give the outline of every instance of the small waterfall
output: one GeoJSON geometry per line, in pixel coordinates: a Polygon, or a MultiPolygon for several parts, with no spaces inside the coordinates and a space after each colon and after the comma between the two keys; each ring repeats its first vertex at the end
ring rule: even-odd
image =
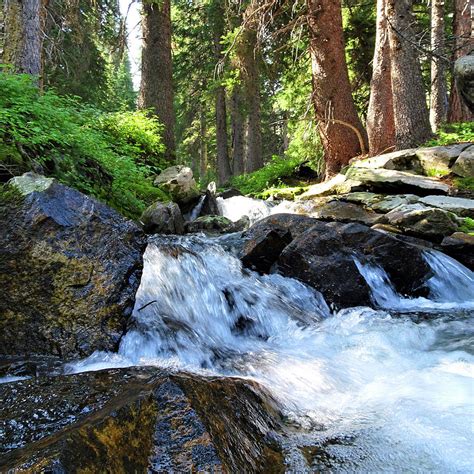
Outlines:
{"type": "Polygon", "coordinates": [[[430,293],[430,298],[404,298],[395,291],[386,272],[380,267],[362,263],[356,257],[354,260],[360,272],[370,286],[374,302],[381,308],[403,311],[428,311],[435,310],[440,311],[452,309],[474,309],[474,273],[449,256],[437,251],[427,251],[423,256],[434,271],[434,275],[427,283],[430,293]]]}
{"type": "Polygon", "coordinates": [[[269,215],[274,204],[266,201],[255,199],[244,196],[235,196],[227,199],[217,198],[220,214],[234,222],[236,222],[245,216],[248,216],[251,224],[256,222],[269,215]]]}
{"type": "Polygon", "coordinates": [[[145,267],[134,313],[134,324],[123,340],[118,354],[98,353],[69,367],[73,372],[131,365],[155,365],[206,374],[239,376],[254,379],[267,388],[281,404],[284,415],[303,431],[295,434],[297,445],[322,445],[333,461],[331,472],[385,472],[388,465],[391,472],[473,472],[474,462],[471,453],[474,388],[474,368],[472,311],[456,311],[460,307],[473,308],[472,301],[472,273],[447,257],[430,251],[425,257],[436,273],[429,283],[433,299],[404,299],[397,295],[383,269],[357,263],[373,290],[375,299],[380,307],[397,309],[393,317],[387,309],[351,308],[332,314],[319,293],[297,281],[277,275],[261,276],[242,268],[240,261],[222,247],[220,239],[169,236],[157,238],[149,245],[145,255],[145,267]],[[409,315],[399,313],[428,309],[437,317],[417,322],[409,315]]]}
{"type": "Polygon", "coordinates": [[[187,217],[186,215],[186,220],[191,221],[195,221],[199,216],[203,207],[206,196],[204,195],[202,196],[201,196],[197,204],[191,211],[187,217]]]}

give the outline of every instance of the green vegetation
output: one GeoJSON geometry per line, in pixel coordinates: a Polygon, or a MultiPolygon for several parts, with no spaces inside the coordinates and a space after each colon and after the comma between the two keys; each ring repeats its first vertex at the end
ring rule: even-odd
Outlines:
{"type": "Polygon", "coordinates": [[[470,191],[474,192],[474,178],[470,177],[466,177],[462,178],[456,178],[454,181],[455,186],[459,189],[465,191],[470,191]]]}
{"type": "Polygon", "coordinates": [[[29,76],[0,73],[0,171],[7,171],[13,175],[32,170],[39,171],[81,191],[105,202],[129,217],[137,218],[147,205],[157,200],[168,200],[167,195],[152,185],[151,175],[163,167],[163,146],[160,138],[161,128],[156,119],[149,118],[144,112],[127,112],[105,113],[91,107],[80,106],[77,99],[59,96],[50,90],[40,94],[29,76]]]}
{"type": "Polygon", "coordinates": [[[426,146],[438,146],[454,144],[456,143],[474,141],[474,122],[461,122],[463,123],[445,124],[443,127],[438,133],[438,137],[426,143],[426,146]]]}
{"type": "Polygon", "coordinates": [[[461,231],[467,233],[471,235],[474,235],[474,219],[470,218],[464,218],[464,222],[462,226],[460,228],[461,231]]]}
{"type": "Polygon", "coordinates": [[[294,188],[294,183],[290,183],[292,177],[297,167],[305,160],[295,157],[280,157],[274,156],[271,161],[262,168],[252,173],[235,177],[232,179],[231,184],[238,189],[244,194],[263,197],[267,192],[267,198],[271,188],[277,188],[282,192],[284,188],[290,187],[294,188]]]}
{"type": "Polygon", "coordinates": [[[427,176],[432,177],[441,178],[441,177],[449,175],[450,172],[447,170],[432,168],[425,170],[427,176]]]}

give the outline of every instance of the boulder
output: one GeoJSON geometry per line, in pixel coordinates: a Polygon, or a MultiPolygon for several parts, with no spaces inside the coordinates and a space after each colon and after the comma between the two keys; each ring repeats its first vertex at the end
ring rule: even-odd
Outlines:
{"type": "Polygon", "coordinates": [[[469,177],[474,178],[474,146],[471,146],[465,150],[461,153],[459,157],[456,161],[452,169],[453,173],[459,176],[464,177],[469,177]]]}
{"type": "Polygon", "coordinates": [[[401,294],[409,296],[427,295],[428,291],[424,285],[432,275],[432,271],[423,257],[424,248],[407,243],[396,236],[377,231],[360,224],[345,224],[334,222],[324,222],[304,216],[279,214],[263,220],[249,230],[250,244],[245,247],[241,257],[243,264],[247,267],[256,269],[262,272],[272,270],[304,282],[322,293],[327,302],[339,308],[372,304],[371,289],[360,273],[354,259],[359,259],[362,263],[375,264],[384,268],[397,291],[401,294]],[[290,238],[290,243],[284,246],[290,238]]]}
{"type": "Polygon", "coordinates": [[[457,232],[447,237],[445,237],[441,243],[441,250],[448,255],[454,258],[471,270],[474,271],[474,235],[461,232],[457,232]]]}
{"type": "Polygon", "coordinates": [[[474,200],[472,199],[454,197],[446,196],[425,196],[427,197],[419,198],[419,202],[428,206],[442,209],[456,214],[463,217],[474,217],[474,200]]]}
{"type": "Polygon", "coordinates": [[[204,197],[200,211],[198,217],[207,216],[219,216],[220,213],[215,193],[214,193],[209,190],[207,190],[204,197]]]}
{"type": "Polygon", "coordinates": [[[474,112],[474,53],[460,58],[455,62],[454,69],[454,75],[457,87],[465,103],[473,114],[474,112]]]}
{"type": "Polygon", "coordinates": [[[238,232],[245,230],[249,225],[249,219],[245,216],[237,222],[233,222],[229,219],[225,217],[216,215],[210,215],[206,216],[203,216],[196,219],[185,224],[185,229],[187,233],[193,233],[202,232],[214,234],[220,234],[238,232]]]}
{"type": "Polygon", "coordinates": [[[344,174],[339,174],[327,181],[310,186],[308,190],[302,194],[296,199],[301,200],[310,200],[316,197],[329,196],[329,195],[344,194],[359,190],[363,190],[362,183],[354,180],[348,180],[344,174]]]}
{"type": "Polygon", "coordinates": [[[141,216],[140,220],[146,233],[151,234],[176,234],[180,235],[184,233],[184,220],[179,207],[176,203],[166,203],[156,202],[147,208],[141,216]]]}
{"type": "Polygon", "coordinates": [[[458,219],[454,214],[445,210],[436,208],[428,207],[420,203],[397,207],[385,215],[387,223],[400,229],[405,233],[430,240],[441,241],[443,237],[451,234],[457,230],[459,226],[458,219]]]}
{"type": "Polygon", "coordinates": [[[359,203],[374,211],[384,213],[388,212],[401,205],[411,204],[416,202],[420,199],[418,196],[411,194],[388,195],[364,192],[357,192],[353,193],[350,193],[346,195],[342,195],[339,199],[350,202],[359,203]]]}
{"type": "Polygon", "coordinates": [[[422,172],[422,167],[417,156],[417,149],[407,149],[403,150],[376,156],[361,160],[356,160],[352,163],[352,167],[357,168],[363,168],[374,169],[383,168],[385,169],[403,171],[422,172]]]}
{"type": "Polygon", "coordinates": [[[450,189],[448,185],[442,182],[437,179],[424,176],[415,175],[407,172],[384,169],[353,168],[348,169],[346,173],[346,177],[349,181],[360,183],[358,187],[375,192],[379,190],[388,193],[409,193],[418,195],[439,194],[447,194],[450,189]]]}
{"type": "Polygon", "coordinates": [[[318,207],[310,213],[310,216],[323,220],[342,222],[360,222],[367,225],[373,225],[380,221],[382,216],[372,211],[366,210],[363,207],[356,204],[335,200],[318,207]]]}
{"type": "Polygon", "coordinates": [[[155,178],[154,184],[167,192],[175,202],[185,205],[198,199],[200,195],[199,190],[193,176],[192,168],[180,165],[167,168],[155,178]]]}
{"type": "Polygon", "coordinates": [[[417,157],[418,157],[424,172],[429,175],[438,174],[448,174],[456,160],[461,154],[470,144],[466,143],[452,145],[432,147],[428,148],[419,148],[416,152],[417,157]]]}
{"type": "Polygon", "coordinates": [[[209,378],[183,373],[170,373],[154,368],[129,368],[26,380],[0,385],[0,393],[3,403],[0,430],[2,437],[0,452],[0,472],[160,472],[285,472],[284,458],[278,439],[282,423],[276,404],[266,391],[253,381],[234,378],[209,378]]]}
{"type": "Polygon", "coordinates": [[[115,350],[125,329],[128,318],[132,311],[142,269],[142,256],[146,243],[145,237],[138,226],[105,205],[51,179],[29,173],[14,180],[12,185],[23,194],[15,198],[0,197],[0,285],[3,294],[0,300],[0,345],[3,354],[49,354],[68,358],[85,356],[96,350],[115,350]]]}

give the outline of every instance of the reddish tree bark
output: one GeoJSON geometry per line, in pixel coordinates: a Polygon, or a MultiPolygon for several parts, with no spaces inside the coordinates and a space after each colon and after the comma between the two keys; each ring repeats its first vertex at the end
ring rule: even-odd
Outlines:
{"type": "Polygon", "coordinates": [[[395,127],[391,81],[391,64],[388,25],[386,15],[386,0],[377,0],[377,16],[376,39],[371,86],[371,91],[367,119],[367,127],[370,155],[374,156],[390,150],[395,147],[395,127]]]}
{"type": "MultiPolygon", "coordinates": [[[[471,16],[472,10],[472,4],[471,0],[454,0],[453,33],[455,37],[455,50],[453,56],[453,62],[463,56],[467,55],[474,47],[474,40],[472,32],[472,20],[471,16]]],[[[453,122],[473,121],[474,117],[462,100],[458,91],[454,80],[453,80],[450,94],[448,114],[448,122],[455,123],[453,122]]]]}
{"type": "Polygon", "coordinates": [[[366,134],[356,110],[351,92],[347,66],[345,58],[345,47],[342,24],[341,0],[307,0],[307,23],[309,31],[313,89],[312,100],[315,110],[316,117],[320,125],[320,135],[325,154],[326,172],[328,176],[336,173],[354,157],[362,153],[367,144],[366,134]]]}

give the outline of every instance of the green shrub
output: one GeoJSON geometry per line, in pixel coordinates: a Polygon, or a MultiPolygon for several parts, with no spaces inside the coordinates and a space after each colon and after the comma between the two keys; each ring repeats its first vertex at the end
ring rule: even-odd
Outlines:
{"type": "Polygon", "coordinates": [[[469,234],[474,235],[474,219],[470,218],[464,218],[464,222],[462,226],[460,228],[461,231],[469,234]]]}
{"type": "Polygon", "coordinates": [[[474,122],[461,122],[463,123],[445,124],[439,131],[437,137],[430,141],[426,143],[426,146],[436,146],[447,145],[461,142],[465,142],[474,141],[474,122]]]}
{"type": "Polygon", "coordinates": [[[465,191],[470,191],[474,192],[474,178],[470,177],[466,177],[462,178],[455,178],[454,181],[455,186],[459,189],[465,191]]]}
{"type": "Polygon", "coordinates": [[[16,174],[31,170],[40,170],[45,174],[56,178],[63,183],[102,200],[127,216],[137,218],[147,205],[157,200],[168,200],[167,196],[152,185],[151,177],[153,169],[161,166],[163,147],[160,136],[161,128],[156,120],[148,118],[144,112],[133,112],[105,114],[93,108],[81,106],[75,98],[61,97],[51,91],[39,92],[29,76],[0,73],[0,167],[13,170],[16,174]]]}
{"type": "Polygon", "coordinates": [[[231,184],[238,189],[244,194],[255,195],[259,195],[269,188],[280,187],[280,188],[285,186],[284,180],[292,175],[295,170],[304,160],[297,157],[282,157],[274,156],[271,161],[262,168],[252,173],[235,177],[231,179],[231,184]]]}

